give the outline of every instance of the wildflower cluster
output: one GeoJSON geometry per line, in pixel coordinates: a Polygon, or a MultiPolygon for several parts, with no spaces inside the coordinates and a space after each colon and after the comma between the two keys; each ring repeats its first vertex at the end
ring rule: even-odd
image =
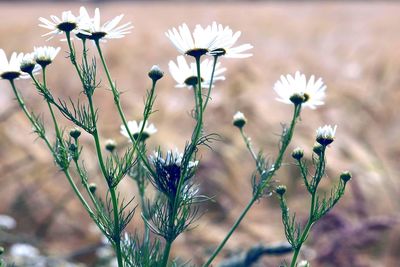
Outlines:
{"type": "MultiPolygon", "coordinates": [[[[125,37],[133,27],[130,22],[122,24],[123,14],[102,24],[99,9],[95,9],[93,18],[85,8],[81,6],[78,16],[69,11],[62,12],[61,17],[39,18],[40,26],[48,30],[43,36],[52,37],[61,35],[68,48],[70,62],[81,85],[85,101],[55,99],[46,81],[46,71],[60,52],[60,47],[34,47],[32,54],[13,53],[8,61],[4,51],[0,48],[0,78],[9,81],[18,102],[24,113],[31,123],[35,132],[44,142],[53,156],[56,164],[65,175],[71,187],[88,214],[106,238],[109,246],[114,250],[118,266],[178,266],[177,262],[171,261],[170,254],[173,243],[180,234],[189,229],[200,216],[199,205],[209,199],[201,194],[201,184],[196,181],[196,173],[200,163],[198,154],[200,145],[210,146],[210,141],[215,139],[215,134],[207,134],[203,126],[203,119],[215,82],[225,80],[226,68],[221,67],[220,59],[231,58],[240,59],[250,57],[251,44],[235,45],[242,33],[215,22],[205,27],[197,24],[192,32],[186,24],[167,30],[166,35],[178,51],[177,60],[168,62],[170,73],[179,88],[188,87],[194,95],[193,112],[194,128],[182,152],[177,149],[163,153],[161,147],[148,156],[147,140],[158,131],[148,118],[152,115],[158,81],[164,77],[164,72],[156,65],[150,69],[148,76],[151,80],[151,85],[146,95],[142,120],[127,120],[120,101],[121,93],[113,80],[101,47],[102,42],[125,37]],[[97,70],[98,58],[104,71],[121,124],[120,133],[128,139],[127,146],[117,144],[112,138],[102,142],[99,132],[97,111],[93,96],[100,85],[97,70]],[[46,104],[53,123],[55,139],[51,141],[41,118],[28,109],[15,83],[18,78],[30,78],[46,104]],[[134,197],[125,198],[118,192],[118,184],[127,176],[136,182],[139,193],[139,204],[144,225],[143,235],[129,235],[125,230],[135,213],[134,197]],[[83,163],[82,155],[84,150],[79,140],[83,134],[91,135],[96,151],[97,161],[108,192],[103,195],[91,178],[83,163]],[[57,119],[57,111],[74,126],[67,133],[57,119]],[[87,42],[94,42],[96,56],[89,59],[87,42]],[[150,198],[147,190],[150,184],[155,190],[157,196],[150,198]],[[82,187],[77,186],[74,175],[79,176],[82,187]],[[77,43],[81,43],[81,53],[77,49],[77,43]],[[41,78],[36,77],[41,72],[41,78]],[[107,151],[104,156],[103,149],[107,151]]],[[[233,125],[239,129],[245,143],[256,163],[256,169],[252,177],[253,196],[241,215],[221,243],[203,266],[210,266],[252,206],[260,199],[271,194],[272,179],[282,165],[284,155],[292,139],[295,127],[303,107],[315,108],[323,103],[326,88],[321,79],[316,80],[312,75],[307,82],[305,74],[297,73],[293,76],[283,76],[273,86],[281,102],[295,105],[291,125],[283,128],[278,155],[273,163],[267,162],[264,155],[255,153],[249,138],[243,130],[249,122],[242,112],[237,112],[233,118],[233,125]]],[[[344,189],[351,176],[348,172],[342,173],[339,185],[332,190],[331,198],[319,198],[316,192],[319,184],[325,173],[325,150],[334,140],[336,128],[328,125],[318,129],[313,159],[316,170],[310,181],[308,169],[303,159],[305,153],[300,149],[293,150],[292,155],[300,169],[307,189],[313,198],[309,222],[303,231],[289,214],[285,199],[286,186],[277,186],[275,191],[281,201],[282,215],[286,236],[295,251],[292,264],[296,264],[297,256],[313,224],[333,207],[344,193],[344,189]]]]}

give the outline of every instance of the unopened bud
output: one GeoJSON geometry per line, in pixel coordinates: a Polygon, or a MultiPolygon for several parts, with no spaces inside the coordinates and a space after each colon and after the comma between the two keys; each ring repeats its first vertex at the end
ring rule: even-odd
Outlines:
{"type": "Polygon", "coordinates": [[[280,185],[276,187],[275,191],[278,195],[283,196],[285,194],[286,190],[286,186],[282,185],[280,185]]]}
{"type": "Polygon", "coordinates": [[[323,150],[323,146],[321,144],[317,143],[315,143],[313,147],[313,152],[318,155],[319,155],[321,154],[323,150]]]}
{"type": "Polygon", "coordinates": [[[239,111],[238,111],[234,114],[233,119],[233,125],[239,128],[239,129],[243,128],[247,121],[247,120],[243,113],[239,111]]]}
{"type": "Polygon", "coordinates": [[[351,173],[349,171],[345,171],[341,173],[340,178],[340,179],[344,181],[345,183],[349,181],[352,177],[351,173]]]}
{"type": "Polygon", "coordinates": [[[97,189],[97,185],[94,183],[90,183],[89,186],[89,191],[93,194],[95,194],[97,189]]]}
{"type": "Polygon", "coordinates": [[[112,153],[115,149],[117,144],[116,143],[114,140],[110,139],[109,138],[106,142],[105,146],[106,150],[112,153]]]}
{"type": "Polygon", "coordinates": [[[292,157],[297,160],[300,160],[302,157],[303,159],[304,153],[303,149],[302,149],[298,147],[299,148],[295,148],[292,153],[292,157]]]}
{"type": "Polygon", "coordinates": [[[76,140],[80,137],[81,133],[80,129],[78,128],[75,128],[71,129],[69,133],[71,137],[75,139],[76,140]]]}
{"type": "Polygon", "coordinates": [[[164,76],[164,72],[158,67],[160,66],[154,65],[149,72],[148,75],[153,81],[156,81],[160,79],[164,76]]]}

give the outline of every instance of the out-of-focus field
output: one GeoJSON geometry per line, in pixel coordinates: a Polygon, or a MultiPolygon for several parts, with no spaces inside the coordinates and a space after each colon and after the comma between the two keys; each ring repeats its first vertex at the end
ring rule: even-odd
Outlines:
{"type": "MultiPolygon", "coordinates": [[[[158,111],[151,118],[159,132],[151,138],[149,148],[182,148],[189,137],[193,121],[188,114],[193,106],[191,90],[176,89],[167,69],[168,61],[178,56],[176,50],[163,34],[166,30],[185,22],[192,26],[198,23],[205,25],[215,20],[243,33],[239,42],[254,44],[253,57],[242,60],[223,59],[222,64],[227,67],[226,80],[215,87],[205,118],[206,132],[220,134],[223,140],[213,144],[213,151],[202,149],[201,166],[197,179],[204,193],[216,199],[203,207],[205,214],[198,222],[198,227],[180,237],[172,252],[199,265],[211,249],[220,242],[251,195],[250,181],[254,165],[237,131],[231,124],[232,116],[237,109],[245,113],[249,121],[246,127],[255,147],[263,150],[273,159],[276,154],[281,122],[289,122],[292,108],[276,101],[273,85],[280,75],[299,70],[322,77],[328,86],[326,105],[316,110],[304,110],[291,147],[302,146],[310,158],[316,127],[329,123],[338,125],[337,136],[328,153],[328,177],[322,187],[326,190],[337,181],[341,170],[351,170],[354,176],[342,201],[312,232],[304,256],[312,260],[313,266],[399,266],[400,230],[397,224],[400,205],[399,183],[400,177],[400,75],[400,5],[395,3],[256,3],[210,4],[176,4],[157,3],[117,4],[100,6],[103,18],[109,18],[125,12],[124,21],[132,21],[135,27],[126,38],[102,45],[114,78],[123,94],[122,103],[129,120],[141,118],[145,90],[151,85],[146,73],[153,64],[159,64],[167,73],[159,84],[155,106],[158,111]]],[[[73,194],[66,180],[54,165],[46,147],[30,133],[31,127],[13,100],[11,90],[5,80],[0,83],[0,214],[8,214],[17,219],[18,225],[11,235],[0,235],[0,242],[8,245],[15,242],[32,242],[45,253],[90,262],[90,256],[75,257],[81,250],[99,242],[100,238],[73,194]]],[[[60,46],[66,52],[66,44],[55,38],[48,42],[40,35],[46,32],[37,26],[39,16],[48,17],[68,9],[78,12],[79,5],[57,4],[0,4],[0,46],[9,54],[13,51],[29,52],[35,44],[60,46]]],[[[225,247],[225,255],[248,249],[257,243],[270,244],[284,240],[279,205],[273,195],[257,204],[225,247]]],[[[80,91],[77,78],[62,51],[48,72],[48,81],[54,94],[63,99],[79,97],[80,91]]],[[[102,87],[96,92],[95,101],[99,110],[101,139],[115,138],[122,148],[128,141],[119,134],[119,124],[112,97],[103,78],[102,87]]],[[[309,198],[290,157],[285,157],[286,165],[275,178],[288,186],[289,205],[299,219],[307,217],[309,198]]],[[[18,81],[28,106],[43,115],[51,132],[51,125],[42,100],[28,81],[18,81]]],[[[97,164],[94,158],[94,148],[88,135],[84,135],[85,161],[93,180],[104,189],[105,185],[99,178],[97,164]]],[[[119,188],[126,197],[136,194],[134,183],[126,178],[119,188]]],[[[277,266],[282,257],[266,258],[260,266],[277,266]]],[[[142,228],[138,210],[129,229],[142,228]]],[[[66,128],[72,126],[60,117],[66,128]]]]}

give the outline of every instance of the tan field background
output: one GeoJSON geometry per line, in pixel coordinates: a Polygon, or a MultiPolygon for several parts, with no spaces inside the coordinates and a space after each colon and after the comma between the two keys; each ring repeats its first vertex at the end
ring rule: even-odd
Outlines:
{"type": "MultiPolygon", "coordinates": [[[[222,239],[251,196],[250,180],[254,165],[237,131],[231,124],[232,115],[239,109],[249,118],[246,129],[257,149],[262,149],[272,160],[276,155],[281,123],[290,121],[292,107],[275,101],[274,83],[280,75],[300,70],[308,75],[314,74],[323,78],[328,87],[326,105],[316,110],[305,109],[290,148],[303,147],[309,160],[316,128],[325,124],[338,124],[337,138],[328,151],[328,176],[321,187],[328,192],[342,170],[351,170],[354,176],[343,199],[327,217],[314,227],[303,257],[311,260],[313,266],[388,266],[398,266],[400,245],[399,211],[400,111],[400,5],[395,2],[343,2],[332,2],[206,3],[117,3],[100,5],[103,19],[109,19],[121,13],[125,14],[124,21],[132,21],[135,27],[125,39],[110,41],[103,46],[113,76],[123,94],[122,103],[128,119],[141,119],[145,91],[151,85],[146,73],[153,64],[158,64],[167,74],[159,83],[155,107],[158,111],[150,118],[159,130],[150,140],[149,149],[183,147],[194,123],[188,114],[193,106],[191,90],[174,88],[174,81],[168,73],[168,61],[177,57],[177,52],[163,32],[186,21],[191,28],[198,23],[205,25],[215,20],[243,33],[238,42],[254,44],[253,57],[246,59],[222,59],[223,66],[227,67],[226,81],[216,84],[205,118],[206,133],[218,133],[223,140],[213,144],[213,151],[202,149],[201,166],[197,178],[203,192],[216,200],[203,206],[205,214],[198,222],[197,227],[177,239],[172,254],[199,265],[222,239]]],[[[0,80],[0,214],[8,214],[17,219],[18,227],[9,234],[0,234],[0,242],[6,246],[16,242],[29,242],[39,247],[43,253],[92,265],[93,254],[78,256],[79,252],[100,242],[100,236],[81,207],[41,141],[36,141],[29,124],[16,105],[7,82],[0,80]]],[[[77,78],[66,57],[66,44],[55,38],[48,42],[41,35],[47,31],[37,26],[39,16],[59,15],[65,9],[78,13],[79,4],[34,4],[28,2],[24,4],[0,4],[0,46],[9,54],[13,51],[29,52],[35,45],[62,46],[62,51],[48,71],[48,81],[53,94],[63,99],[82,97],[77,78]]],[[[276,196],[259,201],[227,244],[223,256],[231,255],[261,243],[267,245],[285,240],[276,196]]],[[[288,199],[291,209],[303,223],[307,217],[309,198],[290,157],[285,157],[285,165],[274,179],[288,186],[288,199]]],[[[103,84],[94,97],[99,110],[101,139],[116,138],[121,149],[129,143],[119,132],[119,121],[104,75],[103,84]]],[[[54,137],[45,105],[29,81],[17,81],[30,109],[43,113],[52,139],[54,137]]],[[[100,178],[91,139],[84,134],[84,158],[92,179],[104,190],[105,184],[100,178]]],[[[120,192],[128,197],[136,194],[135,184],[127,178],[119,186],[120,192]]],[[[286,256],[265,257],[258,266],[277,266],[286,256]]],[[[142,229],[138,210],[129,229],[142,229]]],[[[59,116],[66,128],[72,126],[59,116]]]]}

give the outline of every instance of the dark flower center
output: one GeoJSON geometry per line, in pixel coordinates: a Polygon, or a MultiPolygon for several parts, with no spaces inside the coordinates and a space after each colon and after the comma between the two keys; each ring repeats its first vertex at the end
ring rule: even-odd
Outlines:
{"type": "Polygon", "coordinates": [[[1,77],[2,79],[13,80],[17,78],[21,75],[21,73],[16,71],[8,71],[10,72],[5,72],[1,74],[1,77]]]}
{"type": "Polygon", "coordinates": [[[52,63],[52,60],[51,60],[47,58],[39,59],[40,58],[36,59],[36,63],[40,65],[43,68],[52,63]]]}
{"type": "MultiPolygon", "coordinates": [[[[144,141],[151,136],[145,131],[143,131],[140,137],[140,140],[138,141],[144,141]]],[[[139,133],[134,133],[133,136],[134,139],[137,140],[139,136],[139,133]]]]}
{"type": "Polygon", "coordinates": [[[87,38],[93,40],[98,40],[106,36],[108,34],[105,32],[92,32],[91,35],[88,35],[87,38]]]}
{"type": "Polygon", "coordinates": [[[211,51],[210,54],[214,56],[222,56],[226,54],[226,50],[223,48],[218,48],[216,49],[211,51]]]}
{"type": "Polygon", "coordinates": [[[193,49],[186,51],[186,55],[192,56],[196,58],[200,58],[200,57],[208,52],[208,49],[200,48],[194,48],[196,49],[193,49]]]}
{"type": "Polygon", "coordinates": [[[59,24],[58,23],[57,28],[60,30],[66,32],[70,32],[76,28],[77,26],[78,25],[74,22],[63,22],[59,24]]]}
{"type": "Polygon", "coordinates": [[[26,63],[28,64],[24,64],[20,66],[21,71],[22,71],[26,73],[32,73],[33,69],[34,71],[35,65],[34,63],[26,63]]]}
{"type": "MultiPolygon", "coordinates": [[[[189,86],[196,86],[198,85],[198,81],[197,76],[192,76],[188,77],[187,79],[185,79],[184,83],[189,86]]],[[[201,82],[205,81],[203,80],[205,79],[201,78],[201,82]]]]}

